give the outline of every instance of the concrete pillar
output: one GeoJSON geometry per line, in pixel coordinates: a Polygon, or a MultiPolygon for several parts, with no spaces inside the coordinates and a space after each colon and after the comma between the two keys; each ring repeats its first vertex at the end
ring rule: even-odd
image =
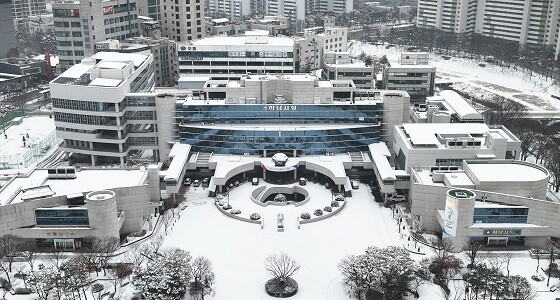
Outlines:
{"type": "Polygon", "coordinates": [[[263,180],[266,180],[266,169],[263,168],[263,180]]]}
{"type": "Polygon", "coordinates": [[[476,194],[472,191],[464,189],[450,189],[447,193],[444,217],[443,222],[443,238],[451,238],[452,244],[452,251],[460,251],[465,248],[465,247],[470,240],[468,229],[473,223],[473,218],[476,194]]]}
{"type": "Polygon", "coordinates": [[[265,148],[263,151],[263,157],[266,157],[267,155],[267,151],[265,148]]]}
{"type": "Polygon", "coordinates": [[[297,167],[294,171],[294,180],[298,181],[297,180],[297,167]]]}
{"type": "Polygon", "coordinates": [[[297,150],[293,150],[293,157],[297,157],[297,150]]]}
{"type": "Polygon", "coordinates": [[[96,160],[95,155],[91,155],[91,165],[94,166],[96,165],[96,160]]]}
{"type": "Polygon", "coordinates": [[[124,157],[120,157],[120,163],[123,167],[125,164],[124,157]]]}

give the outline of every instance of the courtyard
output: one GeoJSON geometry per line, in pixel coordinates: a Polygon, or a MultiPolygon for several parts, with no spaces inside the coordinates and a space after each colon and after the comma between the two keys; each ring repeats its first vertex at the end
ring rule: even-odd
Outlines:
{"type": "Polygon", "coordinates": [[[384,208],[374,201],[368,186],[360,184],[359,189],[353,191],[353,196],[347,198],[346,207],[336,215],[314,223],[304,224],[298,229],[296,217],[305,211],[312,214],[314,210],[328,205],[332,198],[330,191],[320,184],[308,183],[305,187],[311,195],[310,201],[300,207],[288,206],[274,206],[262,207],[252,203],[249,194],[256,187],[247,182],[230,191],[230,204],[246,215],[257,211],[264,219],[264,229],[260,225],[238,221],[223,214],[214,206],[214,198],[208,197],[208,190],[201,187],[191,187],[186,194],[186,200],[188,207],[181,212],[181,216],[165,239],[163,247],[177,247],[190,251],[193,257],[204,255],[212,261],[217,278],[213,293],[214,299],[269,299],[264,290],[264,284],[269,277],[264,268],[264,262],[267,256],[274,253],[284,252],[300,262],[302,268],[294,277],[299,283],[299,292],[291,299],[349,299],[342,284],[342,278],[337,266],[340,260],[347,255],[362,253],[365,248],[372,245],[382,247],[402,244],[398,231],[397,223],[392,217],[392,209],[384,208]],[[285,232],[276,232],[276,216],[279,212],[285,215],[285,232]]]}

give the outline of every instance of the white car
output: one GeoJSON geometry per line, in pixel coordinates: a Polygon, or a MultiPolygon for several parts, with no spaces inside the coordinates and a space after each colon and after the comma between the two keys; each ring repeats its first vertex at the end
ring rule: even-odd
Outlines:
{"type": "Polygon", "coordinates": [[[404,202],[406,201],[406,197],[403,195],[402,195],[396,194],[398,195],[394,195],[389,198],[390,201],[395,202],[404,202]]]}

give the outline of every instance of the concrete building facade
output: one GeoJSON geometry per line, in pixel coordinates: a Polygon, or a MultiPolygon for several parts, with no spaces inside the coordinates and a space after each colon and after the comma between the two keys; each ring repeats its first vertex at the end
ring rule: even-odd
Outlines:
{"type": "Polygon", "coordinates": [[[0,0],[0,40],[2,40],[2,43],[0,43],[0,58],[5,58],[8,53],[12,49],[17,49],[17,42],[15,34],[15,30],[13,25],[11,9],[11,0],[0,0]]]}
{"type": "MultiPolygon", "coordinates": [[[[9,182],[0,188],[0,235],[12,234],[34,240],[38,246],[51,247],[60,250],[72,250],[87,246],[92,237],[111,237],[120,238],[131,233],[140,234],[142,229],[149,230],[153,213],[160,205],[159,192],[155,198],[150,197],[152,190],[159,190],[159,185],[154,184],[148,180],[148,172],[144,169],[100,169],[90,168],[78,169],[70,167],[51,169],[35,169],[28,174],[13,176],[9,182]]],[[[158,169],[153,177],[159,178],[158,169]]]]}
{"type": "Polygon", "coordinates": [[[420,230],[442,232],[443,237],[451,239],[455,252],[469,247],[469,243],[474,242],[489,248],[504,247],[508,245],[523,245],[531,247],[543,247],[551,236],[559,236],[560,228],[556,222],[559,203],[546,200],[546,195],[549,173],[545,168],[531,163],[514,160],[480,160],[472,161],[466,160],[454,170],[414,167],[411,174],[410,200],[413,225],[420,230]]]}
{"type": "Polygon", "coordinates": [[[25,21],[28,17],[33,16],[46,15],[47,13],[46,0],[11,0],[12,8],[12,16],[14,23],[15,28],[17,28],[21,21],[25,25],[25,21]]]}
{"type": "Polygon", "coordinates": [[[96,52],[109,52],[132,53],[151,53],[154,58],[154,76],[156,86],[163,87],[170,87],[175,86],[178,75],[177,44],[172,40],[162,37],[147,37],[141,36],[125,39],[123,43],[116,40],[109,40],[102,42],[96,43],[96,52]]]}
{"type": "Polygon", "coordinates": [[[64,72],[50,83],[53,111],[58,137],[64,140],[59,149],[74,153],[75,157],[84,160],[94,166],[99,163],[124,165],[128,158],[137,151],[148,150],[154,151],[154,157],[158,158],[158,137],[154,95],[144,94],[153,92],[154,84],[153,55],[106,52],[100,52],[64,72]]]}
{"type": "Polygon", "coordinates": [[[187,42],[203,38],[205,33],[204,23],[205,19],[204,4],[201,0],[189,0],[183,1],[161,0],[160,4],[161,12],[161,33],[163,37],[166,37],[177,42],[187,42]]]}
{"type": "Polygon", "coordinates": [[[239,78],[244,74],[285,73],[294,73],[295,69],[294,62],[294,43],[291,38],[283,37],[269,37],[268,32],[260,31],[251,31],[240,37],[211,37],[185,44],[178,44],[179,66],[181,76],[195,77],[200,76],[209,76],[225,78],[239,78]]]}
{"type": "Polygon", "coordinates": [[[79,1],[71,2],[57,2],[53,3],[53,10],[54,22],[60,66],[64,69],[79,63],[84,57],[88,57],[94,54],[95,43],[109,39],[122,40],[138,35],[139,27],[137,5],[137,1],[129,1],[123,4],[117,0],[100,2],[79,1]]]}
{"type": "Polygon", "coordinates": [[[489,126],[483,123],[415,123],[407,123],[395,127],[395,136],[393,148],[395,157],[395,168],[409,172],[413,166],[436,167],[456,167],[461,165],[463,160],[472,159],[519,159],[521,147],[519,139],[503,126],[495,125],[489,126]]]}
{"type": "Polygon", "coordinates": [[[556,1],[530,0],[515,0],[506,2],[498,0],[471,0],[465,1],[443,0],[418,0],[417,26],[421,27],[429,27],[462,34],[478,33],[486,36],[518,42],[521,47],[532,46],[547,46],[555,50],[557,57],[560,50],[558,45],[560,2],[556,1]]]}

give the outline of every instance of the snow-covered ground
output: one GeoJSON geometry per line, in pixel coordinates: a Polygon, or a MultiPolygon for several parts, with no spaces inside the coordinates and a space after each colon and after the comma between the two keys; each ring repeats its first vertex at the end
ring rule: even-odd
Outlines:
{"type": "MultiPolygon", "coordinates": [[[[318,184],[308,183],[307,188],[312,198],[308,203],[296,208],[292,206],[284,207],[273,206],[263,207],[254,204],[249,198],[250,192],[256,187],[246,183],[230,192],[230,203],[233,207],[241,210],[243,215],[248,215],[253,212],[259,212],[265,219],[264,230],[259,225],[239,221],[224,215],[214,205],[214,199],[207,196],[208,191],[200,187],[190,189],[185,196],[188,207],[181,212],[181,216],[165,239],[163,247],[177,247],[190,251],[193,257],[201,255],[208,257],[213,262],[216,279],[211,299],[272,299],[264,292],[264,284],[269,277],[264,268],[264,260],[270,254],[284,252],[296,259],[302,266],[299,272],[293,277],[299,282],[299,292],[291,299],[351,299],[342,283],[342,278],[337,266],[340,260],[347,255],[360,254],[369,246],[405,245],[407,241],[399,236],[397,222],[392,217],[391,209],[381,207],[374,199],[366,185],[361,184],[359,189],[353,191],[353,197],[347,198],[347,205],[339,214],[315,223],[303,224],[298,230],[296,218],[302,212],[310,212],[327,204],[330,200],[330,195],[324,187],[318,184]],[[276,215],[279,211],[285,215],[285,232],[277,232],[275,225],[276,215]]],[[[560,296],[560,292],[550,292],[545,282],[536,282],[530,279],[531,275],[535,274],[536,260],[530,258],[528,251],[518,251],[513,253],[510,269],[512,275],[521,275],[527,277],[537,290],[537,300],[555,299],[560,296]]],[[[420,299],[426,300],[446,299],[439,286],[427,284],[419,288],[420,299]]],[[[426,256],[412,255],[414,259],[419,260],[426,256]]],[[[551,285],[558,283],[559,279],[551,279],[551,285]]],[[[461,253],[460,257],[467,261],[466,253],[461,253]]],[[[495,252],[491,256],[500,256],[502,252],[495,252]]],[[[546,265],[546,260],[541,259],[541,266],[546,265]]],[[[430,254],[426,247],[421,250],[430,254]]],[[[409,295],[409,300],[415,299],[409,295]]]]}
{"type": "Polygon", "coordinates": [[[298,230],[296,218],[301,209],[311,213],[315,209],[325,206],[330,196],[324,187],[318,184],[308,183],[307,187],[315,201],[321,201],[320,206],[312,201],[296,209],[292,207],[259,207],[248,198],[253,186],[247,183],[231,191],[230,202],[234,208],[239,207],[242,211],[247,208],[270,210],[261,214],[265,219],[264,230],[258,225],[235,220],[222,214],[214,205],[212,198],[207,197],[207,191],[200,187],[191,189],[187,194],[187,207],[165,240],[163,247],[179,247],[191,252],[192,256],[204,255],[213,262],[216,279],[214,299],[269,299],[264,290],[264,283],[271,277],[265,272],[264,261],[268,255],[283,252],[295,258],[301,265],[301,269],[294,277],[299,283],[299,292],[291,299],[349,299],[341,282],[341,275],[337,267],[340,260],[348,254],[361,254],[368,246],[375,245],[382,247],[401,244],[396,222],[392,217],[390,209],[383,208],[375,202],[367,186],[361,185],[359,189],[353,191],[353,197],[349,198],[346,206],[339,214],[315,223],[304,224],[298,230]],[[277,232],[275,226],[275,216],[280,211],[285,214],[285,232],[277,232]]]}
{"type": "MultiPolygon", "coordinates": [[[[437,67],[436,76],[440,79],[454,82],[454,88],[464,91],[468,94],[488,98],[493,94],[499,95],[526,105],[531,110],[560,110],[560,100],[554,99],[551,95],[560,96],[560,87],[553,85],[551,80],[538,75],[529,76],[529,74],[510,68],[504,68],[477,60],[453,57],[446,61],[441,55],[430,53],[430,65],[437,67]],[[482,62],[486,67],[478,66],[482,62]]],[[[398,47],[392,47],[388,49],[380,45],[373,45],[355,42],[349,50],[352,55],[356,56],[363,52],[379,57],[386,55],[391,64],[397,63],[401,53],[407,51],[398,47]]]]}

